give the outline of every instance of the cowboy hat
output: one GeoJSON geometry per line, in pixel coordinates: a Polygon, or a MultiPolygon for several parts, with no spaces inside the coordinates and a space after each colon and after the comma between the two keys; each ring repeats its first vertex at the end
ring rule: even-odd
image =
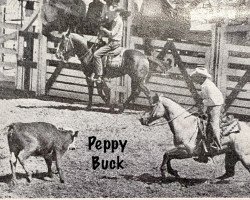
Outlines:
{"type": "Polygon", "coordinates": [[[195,76],[199,76],[204,77],[211,78],[211,76],[208,72],[206,68],[202,67],[197,67],[190,75],[191,77],[195,76]]]}

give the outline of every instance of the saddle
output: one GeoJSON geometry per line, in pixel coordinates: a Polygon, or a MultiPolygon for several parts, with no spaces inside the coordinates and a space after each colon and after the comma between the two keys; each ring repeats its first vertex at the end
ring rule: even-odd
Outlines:
{"type": "MultiPolygon", "coordinates": [[[[209,131],[207,119],[201,118],[198,121],[198,125],[199,129],[198,136],[200,142],[202,146],[203,152],[205,154],[209,153],[209,150],[207,149],[210,149],[211,145],[214,141],[214,140],[211,136],[211,132],[209,131]]],[[[239,124],[239,120],[234,118],[232,115],[223,115],[221,118],[220,122],[221,134],[221,138],[227,136],[228,136],[232,133],[239,133],[241,129],[239,124]]]]}
{"type": "Polygon", "coordinates": [[[123,53],[125,50],[126,49],[122,47],[118,47],[118,48],[110,52],[105,56],[104,55],[102,59],[103,65],[103,67],[105,68],[109,67],[107,68],[117,68],[121,67],[122,61],[122,57],[123,53]]]}

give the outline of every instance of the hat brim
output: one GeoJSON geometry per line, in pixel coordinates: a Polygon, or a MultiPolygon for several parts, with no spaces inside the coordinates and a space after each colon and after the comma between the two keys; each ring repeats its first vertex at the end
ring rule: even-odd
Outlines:
{"type": "Polygon", "coordinates": [[[194,72],[189,75],[192,77],[202,77],[211,78],[211,75],[209,74],[202,73],[194,72]]]}

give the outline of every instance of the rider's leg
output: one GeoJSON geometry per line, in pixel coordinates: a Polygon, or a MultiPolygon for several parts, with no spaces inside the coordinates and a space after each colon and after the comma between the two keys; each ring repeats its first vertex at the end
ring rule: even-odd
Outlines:
{"type": "Polygon", "coordinates": [[[210,112],[211,116],[210,122],[212,129],[212,131],[215,137],[216,141],[216,142],[221,150],[220,135],[220,121],[221,107],[223,106],[219,105],[217,106],[209,107],[210,112]]]}
{"type": "Polygon", "coordinates": [[[101,78],[103,74],[103,66],[101,57],[105,55],[110,51],[111,51],[111,49],[110,45],[106,45],[100,48],[94,53],[93,58],[95,70],[98,77],[97,81],[99,78],[101,81],[101,78]]]}

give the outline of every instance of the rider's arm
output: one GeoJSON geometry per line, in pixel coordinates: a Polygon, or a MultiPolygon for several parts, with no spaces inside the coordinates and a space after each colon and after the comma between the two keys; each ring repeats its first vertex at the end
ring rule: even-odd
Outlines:
{"type": "Polygon", "coordinates": [[[104,32],[109,36],[107,37],[112,38],[117,35],[121,32],[122,32],[123,26],[123,22],[121,18],[119,16],[117,19],[113,21],[112,27],[111,31],[110,31],[103,27],[102,27],[99,29],[104,32]]]}

